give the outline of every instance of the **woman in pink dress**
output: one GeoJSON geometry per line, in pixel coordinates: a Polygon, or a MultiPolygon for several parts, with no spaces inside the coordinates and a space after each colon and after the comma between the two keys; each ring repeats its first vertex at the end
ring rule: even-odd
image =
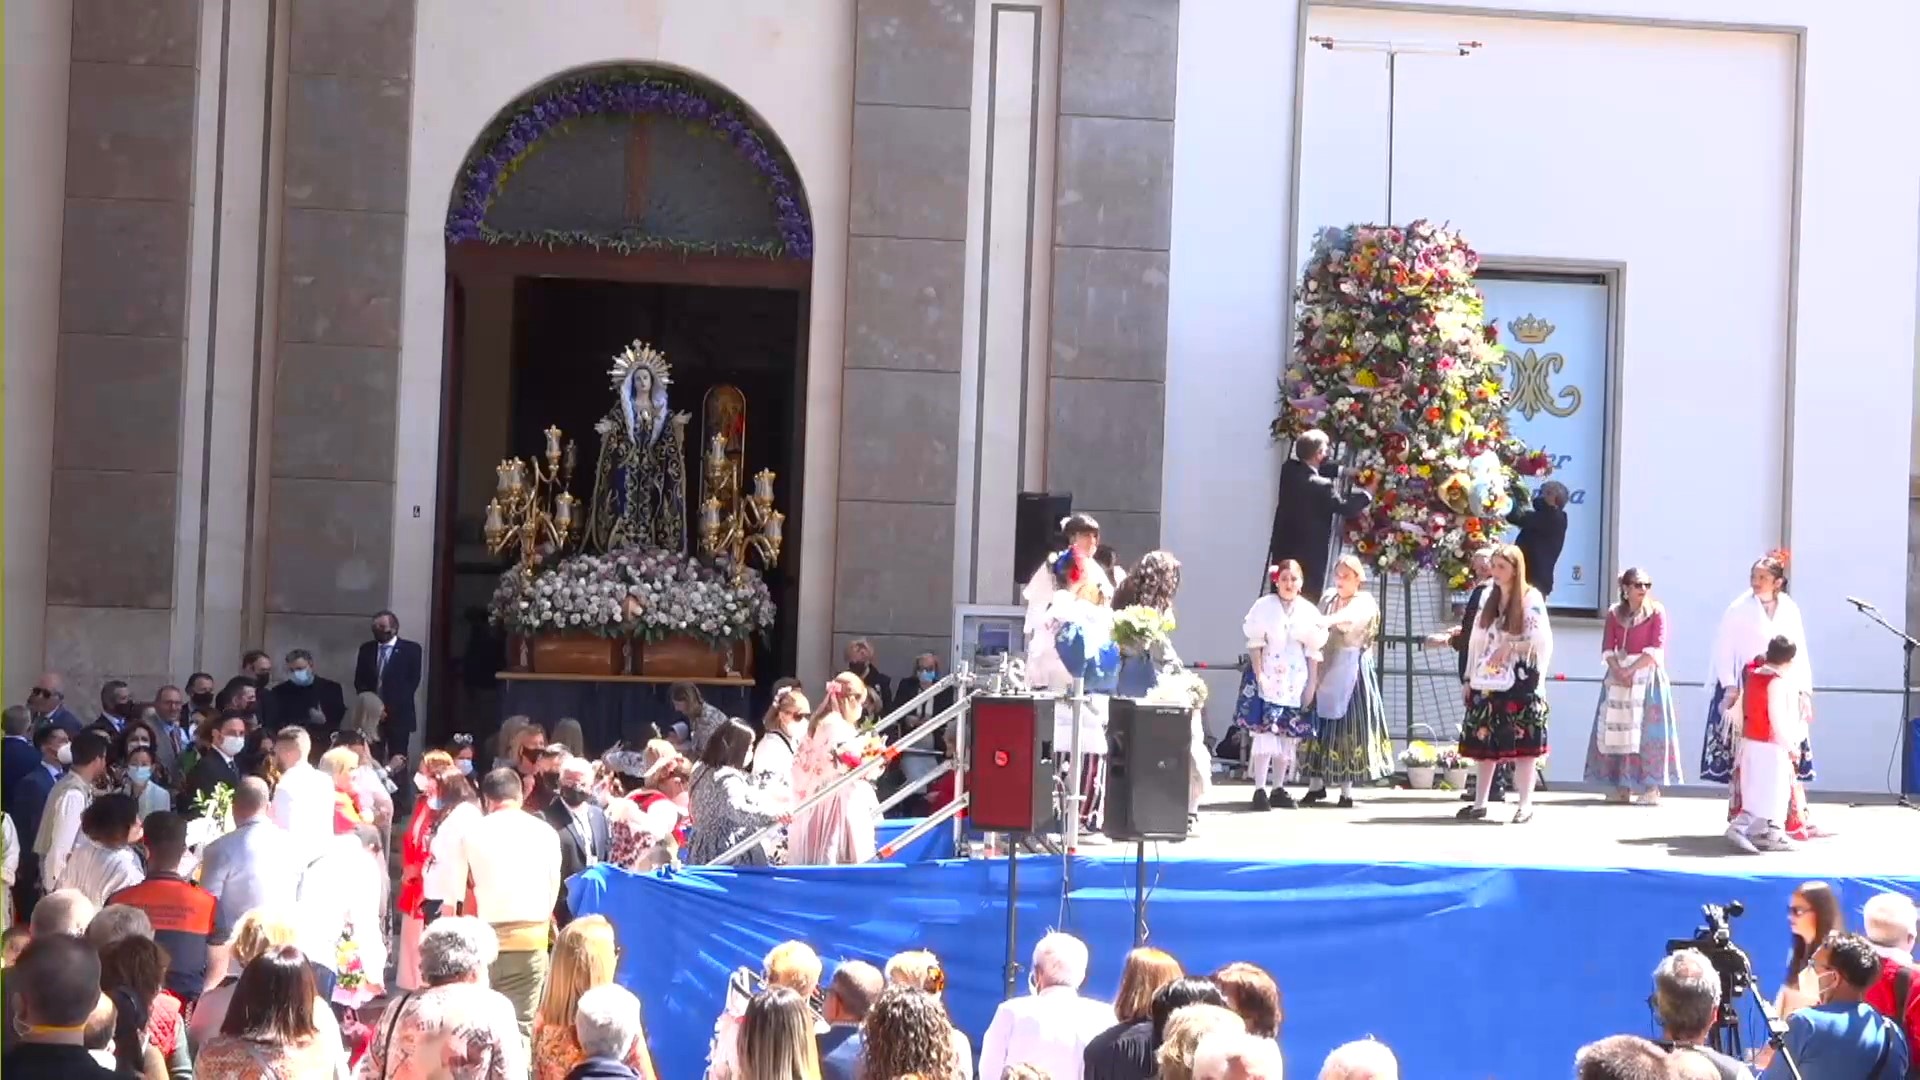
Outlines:
{"type": "MultiPolygon", "coordinates": [[[[878,770],[869,770],[869,776],[840,787],[832,796],[795,814],[788,834],[788,864],[797,866],[858,864],[875,856],[879,805],[873,782],[878,770]]],[[[868,692],[863,680],[850,673],[842,673],[829,683],[823,703],[814,716],[809,733],[794,756],[793,798],[798,805],[871,756],[876,742],[860,732],[858,724],[868,692]]]]}

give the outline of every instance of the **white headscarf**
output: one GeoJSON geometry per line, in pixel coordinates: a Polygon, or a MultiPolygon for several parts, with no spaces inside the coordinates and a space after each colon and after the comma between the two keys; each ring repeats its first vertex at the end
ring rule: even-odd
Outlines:
{"type": "Polygon", "coordinates": [[[1797,690],[1810,693],[1813,686],[1807,636],[1797,603],[1785,592],[1778,593],[1775,614],[1769,618],[1758,596],[1750,591],[1742,594],[1729,605],[1721,618],[1713,644],[1709,680],[1722,686],[1737,687],[1746,664],[1765,653],[1769,641],[1775,636],[1783,636],[1795,643],[1799,651],[1794,661],[1782,675],[1797,690]]]}

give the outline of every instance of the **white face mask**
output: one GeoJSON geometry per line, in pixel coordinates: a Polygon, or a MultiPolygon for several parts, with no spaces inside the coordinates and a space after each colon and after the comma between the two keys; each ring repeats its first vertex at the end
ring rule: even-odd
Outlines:
{"type": "Polygon", "coordinates": [[[423,774],[415,774],[413,781],[416,790],[422,793],[426,793],[429,789],[430,779],[423,774]]]}
{"type": "Polygon", "coordinates": [[[68,766],[72,765],[72,750],[70,744],[62,744],[58,749],[56,753],[56,759],[60,764],[68,766]]]}
{"type": "Polygon", "coordinates": [[[244,736],[229,736],[222,739],[220,746],[221,751],[228,757],[236,757],[245,749],[246,741],[244,736]]]}

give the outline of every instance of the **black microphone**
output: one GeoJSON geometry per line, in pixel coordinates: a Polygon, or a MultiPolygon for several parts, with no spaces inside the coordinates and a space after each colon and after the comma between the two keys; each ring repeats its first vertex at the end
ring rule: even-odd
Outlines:
{"type": "Polygon", "coordinates": [[[1852,596],[1846,596],[1845,600],[1857,608],[1863,610],[1876,610],[1873,604],[1852,596]]]}

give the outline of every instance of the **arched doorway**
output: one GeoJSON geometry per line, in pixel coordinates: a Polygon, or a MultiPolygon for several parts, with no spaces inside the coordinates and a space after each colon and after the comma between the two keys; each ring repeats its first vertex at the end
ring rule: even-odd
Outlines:
{"type": "MultiPolygon", "coordinates": [[[[575,72],[540,85],[499,112],[469,152],[455,182],[445,226],[447,293],[436,560],[433,719],[447,731],[486,725],[497,713],[491,687],[501,661],[499,638],[485,627],[485,609],[503,564],[485,550],[481,528],[499,460],[538,452],[550,423],[578,442],[581,465],[573,494],[587,499],[598,441],[592,427],[609,406],[608,362],[625,344],[640,338],[665,352],[673,366],[672,407],[696,414],[707,389],[725,382],[744,390],[748,403],[747,469],[774,469],[776,504],[789,515],[781,564],[766,575],[780,614],[759,670],[762,680],[793,669],[802,491],[803,422],[813,225],[798,174],[781,144],[746,106],[718,86],[683,72],[621,65],[575,72]]],[[[687,476],[698,478],[698,439],[689,440],[687,476]]]]}

